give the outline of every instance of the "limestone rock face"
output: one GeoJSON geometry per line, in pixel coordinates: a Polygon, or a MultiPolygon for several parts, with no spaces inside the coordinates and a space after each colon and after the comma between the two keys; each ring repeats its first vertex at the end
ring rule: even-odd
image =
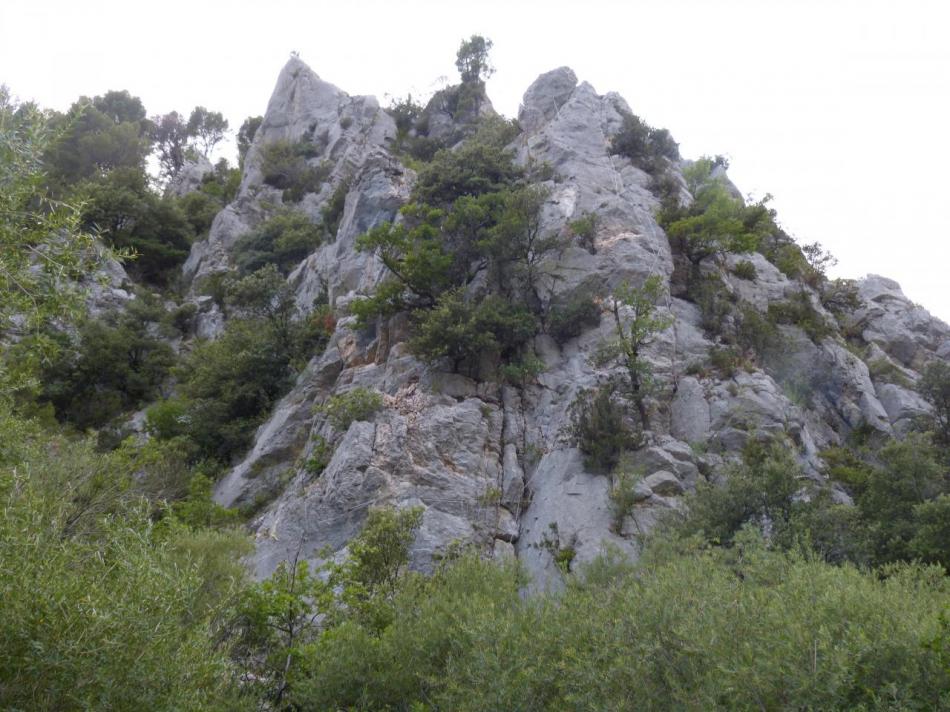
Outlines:
{"type": "MultiPolygon", "coordinates": [[[[261,148],[271,141],[308,139],[321,148],[312,161],[330,166],[327,183],[296,205],[317,221],[334,190],[346,191],[337,233],[301,262],[287,277],[303,310],[325,291],[338,319],[328,349],[313,359],[258,431],[252,448],[218,485],[215,498],[223,504],[255,509],[255,572],[266,577],[281,560],[299,554],[314,559],[325,546],[338,553],[358,530],[371,506],[422,507],[424,512],[412,564],[424,572],[456,541],[475,545],[488,556],[520,558],[538,590],[563,585],[554,554],[570,549],[572,569],[597,556],[609,543],[636,557],[640,539],[667,511],[680,509],[701,478],[716,480],[749,441],[777,433],[789,437],[808,476],[821,481],[824,469],[819,453],[864,426],[882,434],[903,433],[927,407],[910,387],[925,362],[950,355],[950,329],[907,300],[894,282],[871,276],[859,285],[860,309],[837,322],[812,288],[788,277],[758,253],[707,259],[702,270],[721,279],[729,299],[765,314],[771,304],[805,297],[832,334],[816,341],[795,325],[781,326],[784,350],[768,368],[752,360],[728,374],[709,367],[711,353],[729,344],[710,332],[698,305],[677,296],[664,296],[657,309],[671,324],[645,348],[657,385],[647,405],[651,422],[630,462],[640,475],[633,509],[619,526],[610,505],[611,477],[589,471],[574,436],[574,405],[584,392],[623,379],[619,365],[598,365],[597,352],[614,328],[607,300],[601,322],[562,344],[543,334],[533,344],[544,369],[533,381],[519,387],[472,379],[421,363],[408,352],[406,319],[396,317],[370,330],[358,330],[346,307],[354,298],[372,293],[387,274],[377,257],[355,250],[356,236],[396,215],[410,195],[415,174],[389,152],[395,124],[372,97],[350,97],[293,58],[282,72],[247,160],[237,199],[217,216],[208,239],[195,245],[184,271],[199,307],[199,327],[212,339],[220,330],[223,318],[200,292],[202,277],[229,268],[234,241],[262,221],[268,203],[281,203],[281,192],[262,183],[261,148]],[[358,387],[382,393],[381,410],[337,433],[319,408],[331,397],[358,387]],[[861,333],[869,351],[902,369],[905,386],[880,380],[842,334],[861,333]],[[308,466],[321,441],[337,444],[325,468],[308,466]],[[755,279],[741,279],[732,272],[740,260],[753,263],[755,279]]],[[[668,282],[675,277],[670,244],[653,216],[658,206],[651,176],[609,148],[630,107],[616,94],[600,95],[565,67],[542,75],[528,88],[518,117],[522,132],[510,145],[524,167],[549,166],[548,199],[542,210],[542,232],[567,238],[566,249],[543,265],[542,292],[552,298],[589,286],[605,295],[624,281],[638,285],[653,274],[668,282]],[[594,212],[599,217],[592,246],[572,238],[569,223],[594,212]]],[[[669,177],[685,187],[679,165],[672,164],[669,177]]],[[[463,128],[442,116],[446,135],[463,128]]]]}
{"type": "Polygon", "coordinates": [[[196,190],[200,187],[205,176],[213,172],[214,168],[208,158],[199,153],[187,159],[178,173],[170,180],[165,189],[165,196],[182,197],[196,190]]]}

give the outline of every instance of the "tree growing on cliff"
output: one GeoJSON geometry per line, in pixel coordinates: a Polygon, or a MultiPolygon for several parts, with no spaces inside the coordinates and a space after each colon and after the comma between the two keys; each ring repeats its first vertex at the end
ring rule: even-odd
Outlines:
{"type": "Polygon", "coordinates": [[[656,334],[668,328],[672,322],[671,317],[656,314],[656,305],[664,290],[663,280],[657,275],[651,275],[639,288],[625,282],[614,291],[611,308],[615,325],[615,337],[603,344],[597,356],[603,361],[619,357],[626,370],[631,397],[635,402],[643,428],[650,427],[645,401],[652,381],[651,367],[642,354],[644,347],[651,343],[656,334]]]}
{"type": "Polygon", "coordinates": [[[491,40],[479,35],[473,35],[467,40],[463,40],[457,53],[456,64],[463,83],[485,81],[496,71],[489,61],[489,53],[493,45],[491,40]]]}

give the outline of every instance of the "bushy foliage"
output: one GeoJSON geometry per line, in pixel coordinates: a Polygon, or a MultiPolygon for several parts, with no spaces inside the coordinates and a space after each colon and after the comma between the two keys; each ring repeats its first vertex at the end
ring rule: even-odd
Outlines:
{"type": "Polygon", "coordinates": [[[775,323],[793,325],[802,329],[811,339],[817,343],[832,333],[833,328],[815,308],[806,292],[802,291],[795,296],[785,301],[770,303],[768,309],[769,319],[775,323]]]}
{"type": "Polygon", "coordinates": [[[491,40],[479,35],[473,35],[467,40],[463,40],[457,52],[456,63],[462,82],[482,82],[486,80],[494,73],[494,69],[490,64],[488,55],[493,45],[491,40]]]}
{"type": "Polygon", "coordinates": [[[513,304],[499,295],[489,295],[477,301],[467,301],[458,290],[441,295],[433,308],[418,312],[414,318],[415,332],[410,341],[410,349],[426,361],[437,361],[446,357],[452,362],[454,371],[465,365],[475,372],[480,358],[504,360],[513,357],[524,344],[537,333],[538,325],[535,316],[526,308],[513,304]]]}
{"type": "Polygon", "coordinates": [[[623,122],[619,131],[612,139],[612,151],[630,158],[637,165],[649,173],[658,173],[664,170],[669,161],[679,161],[678,144],[673,140],[668,130],[653,128],[632,113],[623,116],[623,122]]]}
{"type": "Polygon", "coordinates": [[[753,263],[747,260],[743,260],[736,264],[732,271],[735,276],[741,279],[749,281],[755,281],[757,277],[757,272],[753,263]]]}
{"type": "Polygon", "coordinates": [[[449,205],[458,198],[464,196],[476,197],[480,195],[499,191],[521,176],[521,171],[513,162],[513,153],[504,148],[512,138],[514,133],[510,124],[499,118],[482,123],[473,137],[457,149],[444,149],[437,152],[430,163],[424,166],[413,189],[413,197],[415,201],[437,206],[449,205]]]}
{"type": "Polygon", "coordinates": [[[582,393],[573,406],[573,427],[578,447],[583,454],[585,466],[597,473],[608,473],[617,465],[625,451],[635,449],[639,443],[637,437],[625,421],[623,407],[613,398],[612,389],[608,387],[603,387],[591,392],[582,393]]]}
{"type": "Polygon", "coordinates": [[[264,182],[273,187],[282,190],[284,201],[293,203],[300,202],[306,194],[318,192],[329,174],[329,168],[325,163],[315,167],[308,162],[319,154],[317,146],[309,141],[292,142],[278,139],[261,147],[261,167],[264,182]]]}
{"type": "Polygon", "coordinates": [[[746,536],[734,551],[656,544],[636,567],[622,564],[614,554],[595,562],[559,596],[521,596],[522,577],[514,565],[496,565],[467,554],[441,568],[429,579],[403,578],[393,599],[394,619],[381,631],[349,621],[329,631],[305,649],[289,697],[298,709],[520,709],[710,709],[781,708],[846,709],[890,706],[937,709],[948,701],[950,679],[937,644],[948,583],[930,568],[902,567],[883,580],[851,567],[834,567],[807,555],[774,553],[755,536],[746,536]]]}
{"type": "Polygon", "coordinates": [[[133,409],[157,395],[159,387],[169,373],[174,361],[174,355],[168,344],[155,333],[162,311],[160,306],[148,303],[148,298],[143,295],[132,303],[126,313],[99,321],[90,319],[82,323],[74,336],[60,336],[63,345],[56,358],[44,366],[40,399],[53,405],[60,420],[67,422],[82,430],[102,427],[119,414],[133,409]]]}
{"type": "Polygon", "coordinates": [[[593,254],[596,250],[595,245],[595,237],[599,220],[597,213],[589,213],[569,223],[569,228],[581,245],[583,247],[593,254]]]}
{"type": "Polygon", "coordinates": [[[316,409],[325,415],[329,423],[336,429],[340,431],[346,431],[353,422],[369,420],[383,405],[382,393],[362,387],[356,387],[346,391],[332,396],[323,404],[316,409]]]}
{"type": "Polygon", "coordinates": [[[247,117],[239,128],[236,139],[238,151],[238,165],[243,171],[244,162],[248,151],[253,142],[257,132],[263,122],[263,116],[256,116],[254,117],[247,117]]]}
{"type": "Polygon", "coordinates": [[[81,291],[73,285],[98,266],[102,254],[96,250],[93,236],[82,230],[79,206],[51,199],[42,168],[42,158],[53,138],[47,117],[34,106],[17,104],[5,87],[0,86],[0,250],[3,267],[0,271],[0,340],[4,345],[0,358],[0,400],[16,392],[37,387],[35,376],[42,362],[52,357],[56,350],[56,342],[47,335],[51,324],[63,325],[77,318],[84,306],[81,291]],[[17,340],[26,347],[17,351],[6,346],[17,340]]]}
{"type": "Polygon", "coordinates": [[[633,514],[636,503],[643,498],[637,490],[637,486],[642,478],[642,474],[629,465],[625,467],[622,459],[620,464],[613,476],[611,487],[608,493],[609,505],[612,521],[612,529],[617,535],[622,535],[625,520],[633,514]]]}
{"type": "Polygon", "coordinates": [[[935,360],[925,368],[921,378],[917,385],[917,390],[933,407],[931,422],[937,441],[946,448],[950,448],[950,365],[941,360],[935,360]]]}
{"type": "Polygon", "coordinates": [[[257,270],[269,264],[274,264],[284,275],[311,252],[321,243],[323,234],[319,226],[312,223],[306,214],[292,210],[282,210],[266,220],[257,227],[239,238],[235,244],[233,252],[234,259],[239,268],[246,274],[257,270]]]}
{"type": "Polygon", "coordinates": [[[658,216],[659,222],[666,232],[674,249],[686,256],[693,265],[712,255],[728,252],[739,253],[754,251],[758,248],[762,240],[778,231],[774,218],[774,211],[767,207],[768,198],[749,205],[731,194],[723,181],[712,174],[716,162],[704,157],[683,171],[694,200],[684,208],[674,201],[666,202],[658,216]]]}
{"type": "Polygon", "coordinates": [[[65,115],[53,115],[52,122],[59,132],[46,150],[44,162],[48,167],[51,186],[56,196],[63,197],[79,180],[100,178],[112,170],[122,168],[140,172],[144,169],[145,161],[151,146],[148,123],[145,119],[145,110],[140,100],[126,92],[111,91],[91,99],[83,97],[73,104],[65,115]]]}
{"type": "Polygon", "coordinates": [[[650,275],[639,288],[624,282],[614,291],[612,303],[615,331],[615,337],[603,344],[598,355],[599,359],[619,358],[626,370],[629,390],[640,416],[641,426],[645,428],[649,426],[646,398],[652,385],[652,374],[650,366],[643,353],[644,348],[651,343],[657,334],[670,326],[672,322],[671,317],[658,314],[656,305],[664,291],[663,279],[656,275],[650,275]]]}
{"type": "Polygon", "coordinates": [[[164,284],[170,275],[186,258],[195,233],[188,216],[175,199],[163,199],[153,192],[143,171],[137,168],[118,168],[99,178],[83,183],[75,188],[76,193],[84,202],[82,217],[84,229],[99,232],[114,248],[129,250],[134,256],[128,268],[133,275],[155,284],[164,284]]]}
{"type": "Polygon", "coordinates": [[[564,343],[579,336],[586,330],[598,326],[601,319],[601,307],[594,299],[589,289],[580,289],[573,292],[569,295],[553,301],[549,308],[547,319],[547,332],[559,343],[564,343]]]}
{"type": "Polygon", "coordinates": [[[193,530],[168,517],[156,526],[147,505],[135,491],[132,475],[120,454],[97,455],[90,444],[54,437],[0,412],[0,440],[6,444],[0,459],[0,592],[5,603],[0,625],[0,705],[10,709],[241,709],[236,699],[228,656],[216,645],[213,621],[242,580],[244,573],[235,559],[247,551],[244,538],[233,534],[193,530]]]}
{"type": "Polygon", "coordinates": [[[375,509],[370,511],[360,533],[349,542],[347,559],[340,562],[328,561],[312,572],[308,562],[297,557],[280,565],[270,578],[245,590],[236,613],[234,631],[236,638],[235,654],[244,671],[244,693],[278,709],[287,695],[308,696],[310,672],[301,668],[310,664],[335,666],[337,661],[325,659],[321,650],[324,642],[353,627],[377,633],[389,626],[395,617],[394,599],[405,576],[409,550],[421,521],[421,509],[375,509]]]}

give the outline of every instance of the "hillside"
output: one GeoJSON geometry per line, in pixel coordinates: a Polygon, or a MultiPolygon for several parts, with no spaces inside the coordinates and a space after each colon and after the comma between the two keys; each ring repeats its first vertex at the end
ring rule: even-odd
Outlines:
{"type": "Polygon", "coordinates": [[[586,709],[950,709],[950,327],[913,302],[888,278],[830,279],[831,254],[788,236],[768,200],[744,199],[721,156],[684,158],[669,131],[649,126],[620,95],[599,93],[565,66],[543,74],[528,87],[516,119],[499,116],[485,91],[491,43],[476,35],[458,49],[459,81],[424,102],[347,95],[292,55],[263,113],[240,126],[238,165],[208,160],[229,123],[206,108],[151,117],[128,91],[81,99],[63,114],[0,97],[0,596],[0,706],[5,709],[540,710],[586,709]]]}

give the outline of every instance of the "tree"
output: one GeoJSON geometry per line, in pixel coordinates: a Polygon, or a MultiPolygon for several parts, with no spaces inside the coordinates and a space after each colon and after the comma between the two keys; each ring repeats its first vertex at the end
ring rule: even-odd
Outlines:
{"type": "Polygon", "coordinates": [[[78,316],[83,304],[81,290],[76,286],[83,277],[93,272],[105,254],[97,245],[92,235],[82,229],[78,206],[51,199],[44,187],[46,180],[42,170],[42,157],[54,138],[47,117],[32,105],[19,105],[5,87],[0,87],[0,401],[22,387],[35,386],[35,369],[55,351],[57,345],[44,335],[52,322],[62,323],[78,316]],[[9,348],[16,341],[29,345],[12,358],[9,348]]]}
{"type": "Polygon", "coordinates": [[[167,114],[152,116],[152,138],[155,144],[159,162],[164,176],[169,177],[176,176],[185,163],[189,137],[188,126],[178,112],[174,111],[167,114]]]}
{"type": "Polygon", "coordinates": [[[243,168],[244,161],[248,151],[263,121],[263,116],[247,117],[239,129],[237,136],[237,144],[239,159],[239,166],[243,168]]]}
{"type": "Polygon", "coordinates": [[[463,40],[457,52],[456,64],[463,83],[485,81],[495,72],[494,68],[490,65],[488,56],[493,44],[491,40],[478,35],[473,35],[467,40],[463,40]]]}
{"type": "Polygon", "coordinates": [[[206,157],[210,156],[214,148],[224,137],[228,131],[229,123],[220,112],[212,112],[202,106],[197,106],[192,112],[187,123],[186,130],[188,135],[200,142],[202,152],[206,157]]]}
{"type": "Polygon", "coordinates": [[[161,284],[176,267],[187,257],[194,234],[192,226],[178,203],[172,199],[162,199],[148,186],[148,178],[142,170],[135,168],[119,168],[98,179],[85,182],[75,189],[84,201],[82,213],[83,224],[86,229],[99,231],[114,248],[131,250],[136,256],[129,269],[139,277],[152,283],[161,284]]]}
{"type": "Polygon", "coordinates": [[[97,110],[112,120],[115,124],[130,123],[138,124],[144,128],[146,113],[144,106],[140,98],[132,96],[127,90],[117,91],[113,90],[107,92],[103,95],[94,97],[91,105],[97,110]]]}
{"type": "Polygon", "coordinates": [[[315,570],[298,555],[279,565],[271,577],[246,590],[239,604],[235,624],[237,643],[235,653],[245,671],[243,677],[247,691],[253,692],[273,709],[282,709],[281,701],[294,691],[295,680],[306,676],[300,669],[301,658],[309,659],[308,648],[324,638],[332,637],[336,629],[351,620],[378,633],[391,623],[395,615],[394,600],[406,571],[410,549],[423,516],[421,508],[397,510],[383,508],[370,510],[361,532],[348,543],[348,557],[338,564],[331,559],[315,570]]]}
{"type": "Polygon", "coordinates": [[[52,123],[60,130],[56,140],[50,143],[44,157],[48,169],[50,184],[56,194],[62,196],[70,192],[73,185],[80,180],[99,177],[116,168],[132,168],[144,171],[145,160],[150,148],[150,139],[141,101],[125,92],[111,92],[90,100],[84,97],[74,103],[67,114],[54,117],[52,123]]]}
{"type": "Polygon", "coordinates": [[[700,262],[707,257],[727,252],[741,253],[755,250],[766,237],[779,231],[774,221],[775,212],[767,207],[770,196],[750,205],[745,205],[741,199],[734,197],[721,179],[712,174],[717,164],[713,159],[702,158],[683,172],[694,201],[685,208],[674,201],[667,201],[660,212],[659,221],[675,248],[689,259],[696,274],[700,262]]]}
{"type": "Polygon", "coordinates": [[[600,358],[620,357],[627,372],[629,389],[640,416],[642,427],[649,428],[649,422],[645,399],[651,383],[651,371],[649,363],[643,357],[643,348],[652,342],[654,336],[670,326],[672,318],[656,315],[656,303],[663,293],[663,280],[657,275],[650,275],[640,288],[625,282],[615,290],[611,307],[615,325],[615,338],[601,346],[600,358]]]}
{"type": "Polygon", "coordinates": [[[950,448],[950,364],[942,360],[936,360],[927,366],[917,386],[919,393],[934,407],[931,417],[937,441],[945,447],[950,448]]]}

